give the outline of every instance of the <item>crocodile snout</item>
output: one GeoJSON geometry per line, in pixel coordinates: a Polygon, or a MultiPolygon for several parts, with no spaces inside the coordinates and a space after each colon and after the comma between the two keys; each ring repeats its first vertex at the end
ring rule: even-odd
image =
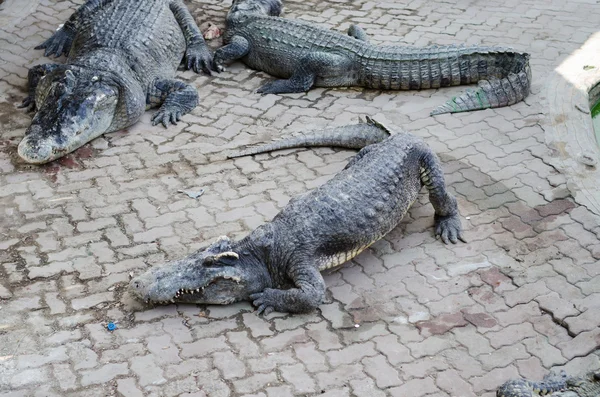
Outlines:
{"type": "Polygon", "coordinates": [[[35,164],[42,164],[51,161],[55,158],[53,149],[50,145],[46,144],[35,143],[29,138],[25,137],[18,146],[18,154],[22,159],[28,163],[35,164]]]}

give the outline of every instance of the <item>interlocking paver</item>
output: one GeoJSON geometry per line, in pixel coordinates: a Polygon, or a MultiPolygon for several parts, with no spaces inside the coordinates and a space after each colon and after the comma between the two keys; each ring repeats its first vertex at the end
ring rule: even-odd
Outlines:
{"type": "MultiPolygon", "coordinates": [[[[24,95],[28,66],[47,61],[34,47],[45,38],[83,1],[27,0],[31,13],[0,27],[3,62],[0,66],[0,250],[0,353],[0,394],[98,396],[112,395],[281,396],[311,393],[332,397],[355,395],[491,396],[498,384],[517,376],[539,379],[554,365],[576,374],[600,365],[598,361],[600,218],[570,196],[569,177],[548,165],[555,151],[546,145],[545,76],[590,38],[600,11],[593,3],[526,0],[518,7],[499,7],[488,0],[475,0],[457,14],[454,2],[404,4],[397,2],[284,1],[287,17],[311,20],[341,31],[356,22],[366,29],[374,43],[504,45],[531,52],[533,91],[525,103],[495,110],[429,117],[429,110],[465,87],[410,92],[318,88],[304,94],[258,96],[252,92],[270,77],[234,63],[227,72],[211,77],[181,71],[181,76],[198,88],[202,104],[169,130],[150,126],[150,112],[125,132],[108,133],[61,161],[42,167],[27,167],[15,157],[16,146],[31,118],[13,107],[24,95]],[[190,253],[222,233],[237,239],[274,216],[294,196],[320,185],[345,166],[354,152],[327,148],[285,151],[223,162],[223,149],[263,141],[293,132],[349,123],[365,113],[424,137],[442,159],[450,191],[457,193],[469,245],[444,246],[432,236],[432,210],[423,194],[400,226],[340,271],[327,277],[328,299],[310,315],[258,317],[247,303],[220,308],[173,305],[151,309],[134,300],[125,289],[130,274],[190,253]],[[177,190],[205,188],[206,193],[196,201],[177,190]],[[104,324],[116,320],[119,329],[110,334],[104,324]]],[[[214,0],[185,2],[199,22],[223,25],[227,4],[214,0]]]]}

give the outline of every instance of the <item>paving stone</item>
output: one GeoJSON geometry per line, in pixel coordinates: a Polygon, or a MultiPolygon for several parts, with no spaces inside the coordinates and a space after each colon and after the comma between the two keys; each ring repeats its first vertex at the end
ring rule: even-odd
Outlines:
{"type": "Polygon", "coordinates": [[[352,388],[353,394],[359,397],[384,397],[386,394],[375,385],[374,381],[368,378],[363,379],[349,381],[352,388]]]}
{"type": "Polygon", "coordinates": [[[198,340],[194,342],[181,344],[181,352],[180,354],[182,358],[199,357],[199,358],[203,357],[207,354],[220,350],[227,350],[228,346],[226,345],[224,335],[216,338],[207,338],[198,340]]]}
{"type": "Polygon", "coordinates": [[[374,344],[371,342],[364,343],[356,343],[349,346],[343,349],[336,351],[332,351],[327,353],[328,360],[333,367],[336,367],[340,365],[349,364],[358,361],[364,357],[369,356],[373,356],[377,354],[374,348],[374,344]]]}
{"type": "Polygon", "coordinates": [[[292,384],[297,394],[298,393],[310,393],[315,392],[315,383],[305,370],[304,366],[300,364],[289,366],[285,366],[279,367],[283,378],[287,383],[292,384]]]}
{"type": "MultiPolygon", "coordinates": [[[[71,15],[77,4],[47,0],[4,15],[0,30],[3,61],[0,67],[2,147],[0,154],[0,217],[10,228],[0,239],[0,330],[0,356],[15,356],[0,371],[1,395],[92,397],[109,395],[190,396],[285,396],[305,393],[325,396],[390,395],[440,397],[477,395],[492,397],[498,384],[519,375],[537,380],[554,366],[576,374],[597,365],[600,238],[600,218],[572,198],[570,177],[552,166],[556,150],[546,145],[550,127],[539,78],[563,67],[591,36],[600,13],[592,3],[554,5],[540,0],[489,9],[489,4],[473,2],[459,9],[454,3],[438,3],[434,9],[425,2],[288,2],[285,17],[305,19],[342,32],[353,22],[365,27],[374,43],[514,45],[531,53],[533,90],[526,102],[503,108],[430,117],[429,110],[466,89],[462,87],[417,91],[390,91],[314,88],[307,93],[258,96],[253,91],[271,77],[238,63],[213,78],[181,70],[177,75],[200,90],[201,105],[169,129],[150,126],[151,111],[127,130],[107,134],[60,160],[37,168],[15,161],[14,152],[31,119],[12,105],[23,93],[30,65],[47,62],[42,52],[32,49],[71,15]],[[238,239],[277,214],[292,197],[321,185],[344,167],[355,151],[326,148],[291,150],[223,162],[223,150],[311,129],[351,123],[366,112],[386,124],[406,128],[425,139],[441,157],[450,192],[457,195],[469,244],[444,246],[432,236],[433,210],[423,191],[399,227],[338,272],[326,276],[328,299],[313,314],[258,317],[249,303],[225,306],[172,305],[148,309],[126,292],[129,275],[193,252],[222,233],[238,239]],[[197,200],[189,199],[177,190],[205,188],[206,193],[197,200]],[[104,327],[107,321],[117,321],[118,329],[111,333],[104,327]]],[[[185,2],[199,22],[222,21],[229,4],[185,2]]],[[[208,41],[213,50],[221,43],[208,41]]]]}
{"type": "Polygon", "coordinates": [[[362,360],[362,362],[366,372],[375,379],[376,383],[379,388],[387,388],[393,386],[398,386],[402,384],[397,371],[387,362],[384,356],[379,355],[374,357],[368,357],[362,360]]]}
{"type": "Polygon", "coordinates": [[[127,396],[136,397],[144,396],[143,392],[136,386],[135,378],[127,378],[123,379],[117,379],[117,392],[123,397],[127,396]]]}
{"type": "Polygon", "coordinates": [[[414,379],[409,381],[398,387],[392,388],[389,391],[391,395],[395,397],[406,396],[413,396],[418,397],[434,393],[439,390],[435,384],[433,379],[428,377],[423,379],[414,379]]]}
{"type": "Polygon", "coordinates": [[[529,355],[522,344],[514,344],[514,345],[502,347],[490,353],[484,354],[477,357],[482,364],[484,370],[488,371],[497,368],[503,368],[519,359],[525,359],[529,357],[529,355]]]}
{"type": "Polygon", "coordinates": [[[507,380],[511,379],[520,378],[517,370],[513,365],[502,368],[496,368],[488,372],[484,375],[480,377],[473,378],[470,382],[473,386],[473,391],[478,394],[484,391],[494,391],[502,384],[507,380]]]}
{"type": "Polygon", "coordinates": [[[222,373],[224,378],[227,379],[237,378],[245,376],[246,372],[246,369],[243,363],[237,358],[235,354],[231,352],[218,352],[213,354],[213,360],[214,364],[222,373]]]}
{"type": "Polygon", "coordinates": [[[156,363],[156,358],[152,355],[145,355],[147,356],[134,357],[130,360],[131,364],[131,370],[137,375],[141,386],[154,385],[159,385],[164,383],[167,381],[163,376],[163,371],[156,363]]]}
{"type": "Polygon", "coordinates": [[[459,374],[456,370],[448,370],[438,374],[436,381],[437,386],[446,391],[449,395],[454,396],[462,396],[466,397],[471,396],[476,396],[471,389],[470,384],[465,381],[459,374]]]}
{"type": "Polygon", "coordinates": [[[308,371],[312,373],[325,371],[328,369],[326,363],[325,356],[320,352],[316,349],[316,345],[313,343],[307,343],[301,345],[297,344],[293,347],[297,358],[304,363],[305,367],[308,371]]]}
{"type": "Polygon", "coordinates": [[[82,386],[88,386],[94,384],[100,384],[105,383],[112,380],[117,376],[122,375],[127,375],[129,371],[126,363],[110,363],[112,364],[107,364],[101,367],[96,370],[88,371],[81,371],[82,376],[81,381],[82,386]]]}
{"type": "Polygon", "coordinates": [[[277,377],[273,372],[268,374],[256,374],[242,380],[238,380],[233,382],[235,390],[239,393],[250,393],[258,391],[263,389],[273,383],[277,383],[277,377]]]}

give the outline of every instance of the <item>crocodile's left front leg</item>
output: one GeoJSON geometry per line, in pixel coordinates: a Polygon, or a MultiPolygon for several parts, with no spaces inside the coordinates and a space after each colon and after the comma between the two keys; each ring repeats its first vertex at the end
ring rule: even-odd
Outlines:
{"type": "Polygon", "coordinates": [[[27,108],[28,112],[36,110],[36,104],[35,100],[36,92],[38,85],[41,79],[47,74],[57,69],[66,69],[66,65],[54,64],[42,64],[34,66],[29,70],[28,75],[28,95],[23,101],[19,108],[27,108]]]}
{"type": "Polygon", "coordinates": [[[264,313],[266,315],[274,311],[285,313],[303,313],[312,311],[322,302],[325,292],[325,283],[322,276],[316,267],[309,264],[306,264],[295,267],[290,270],[288,275],[293,281],[296,287],[285,290],[268,288],[261,292],[250,295],[254,305],[258,308],[258,314],[264,313]]]}
{"type": "Polygon", "coordinates": [[[460,240],[466,243],[467,242],[463,235],[459,212],[458,211],[456,198],[447,191],[443,171],[439,159],[431,149],[425,148],[420,161],[420,175],[422,184],[426,186],[429,191],[429,199],[435,210],[435,231],[436,237],[440,237],[445,244],[452,243],[456,243],[460,240]]]}
{"type": "Polygon", "coordinates": [[[195,88],[178,80],[172,79],[156,80],[148,95],[147,103],[153,106],[160,106],[159,110],[153,115],[152,120],[153,126],[161,122],[166,128],[169,123],[175,124],[180,120],[183,115],[188,113],[198,105],[198,95],[195,88]]]}
{"type": "Polygon", "coordinates": [[[317,77],[329,78],[334,78],[348,72],[352,65],[349,59],[341,55],[334,54],[323,52],[314,52],[307,55],[298,60],[296,70],[290,78],[286,80],[276,80],[265,84],[257,90],[258,93],[267,94],[297,93],[308,91],[314,84],[317,77]]]}
{"type": "Polygon", "coordinates": [[[185,56],[184,63],[188,69],[192,69],[199,74],[201,69],[207,74],[211,74],[213,58],[200,30],[196,24],[193,17],[181,0],[172,0],[170,4],[170,8],[174,15],[184,35],[187,46],[185,56]]]}
{"type": "Polygon", "coordinates": [[[221,72],[225,70],[225,64],[241,58],[248,54],[250,47],[248,40],[241,36],[234,36],[230,40],[228,44],[216,50],[214,55],[213,66],[215,71],[221,72]]]}

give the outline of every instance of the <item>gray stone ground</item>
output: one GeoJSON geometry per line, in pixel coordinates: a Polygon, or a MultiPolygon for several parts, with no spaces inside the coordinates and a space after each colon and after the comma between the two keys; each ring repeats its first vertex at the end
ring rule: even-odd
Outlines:
{"type": "MultiPolygon", "coordinates": [[[[176,128],[150,127],[150,111],[136,127],[102,137],[55,164],[35,168],[19,162],[14,152],[31,118],[14,107],[24,97],[28,66],[48,61],[34,48],[70,15],[76,4],[70,1],[33,0],[1,12],[0,44],[0,396],[179,396],[285,396],[290,395],[355,396],[493,396],[496,386],[518,375],[538,380],[549,370],[564,367],[573,374],[600,365],[597,348],[600,344],[600,219],[569,198],[565,177],[546,164],[552,153],[544,143],[544,78],[599,28],[600,7],[596,1],[531,0],[411,1],[286,1],[288,17],[307,19],[344,31],[350,23],[360,23],[375,41],[419,45],[461,43],[504,44],[532,53],[533,93],[525,102],[508,108],[432,118],[427,112],[465,88],[403,93],[339,89],[315,89],[306,94],[261,97],[252,92],[269,77],[237,64],[216,78],[180,73],[198,87],[203,103],[176,128]],[[355,260],[327,276],[328,300],[313,315],[258,317],[247,303],[224,307],[169,306],[153,308],[138,304],[125,290],[130,274],[188,253],[221,234],[238,237],[274,216],[292,197],[322,184],[344,166],[353,152],[326,149],[290,151],[225,162],[223,150],[307,129],[354,122],[365,113],[423,136],[443,160],[450,188],[458,197],[470,243],[446,247],[432,236],[432,210],[424,194],[399,227],[355,260]],[[206,188],[199,200],[189,199],[177,190],[206,188]],[[118,329],[111,333],[105,327],[108,321],[117,321],[118,329]]],[[[222,25],[227,4],[212,0],[188,2],[201,24],[211,20],[222,25]]]]}

